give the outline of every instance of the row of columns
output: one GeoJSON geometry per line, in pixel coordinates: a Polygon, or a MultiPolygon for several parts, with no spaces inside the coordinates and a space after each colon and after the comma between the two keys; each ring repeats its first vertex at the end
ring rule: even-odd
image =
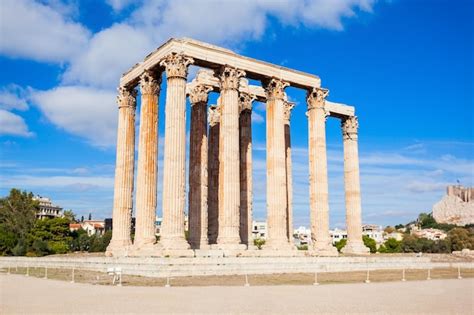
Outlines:
{"type": "MultiPolygon", "coordinates": [[[[113,236],[106,253],[114,255],[133,253],[152,255],[160,250],[217,249],[245,250],[252,240],[252,151],[251,128],[252,95],[239,92],[239,85],[246,72],[225,65],[216,72],[220,83],[220,97],[217,105],[208,109],[208,94],[213,88],[199,83],[190,90],[191,116],[189,180],[189,240],[185,239],[184,226],[185,192],[186,79],[188,66],[193,60],[181,54],[171,54],[160,62],[167,76],[163,181],[163,217],[160,242],[155,241],[155,220],[157,193],[158,107],[161,73],[145,71],[140,78],[141,102],[136,191],[136,231],[133,246],[130,237],[133,191],[136,90],[119,88],[119,115],[113,220],[113,236]]],[[[293,105],[287,102],[284,90],[289,84],[275,77],[263,82],[267,98],[266,110],[267,158],[267,241],[265,247],[272,250],[294,250],[292,242],[292,184],[290,126],[290,115],[293,105]]],[[[308,93],[308,105],[310,178],[310,212],[312,237],[315,251],[323,256],[337,254],[329,236],[329,214],[325,125],[327,114],[324,107],[327,89],[315,88],[308,93]]],[[[365,253],[366,249],[362,243],[360,193],[357,144],[357,118],[351,117],[343,121],[345,178],[348,236],[347,253],[365,253]]]]}

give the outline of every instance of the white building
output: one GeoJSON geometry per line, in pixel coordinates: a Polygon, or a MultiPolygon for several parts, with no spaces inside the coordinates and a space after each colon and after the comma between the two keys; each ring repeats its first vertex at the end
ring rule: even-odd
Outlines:
{"type": "Polygon", "coordinates": [[[294,236],[294,240],[297,246],[298,245],[307,245],[311,244],[311,233],[310,229],[303,226],[298,227],[300,228],[294,230],[293,234],[294,236]]]}
{"type": "Polygon", "coordinates": [[[332,243],[334,244],[339,241],[343,239],[347,239],[347,232],[348,231],[336,228],[332,230],[330,230],[330,235],[332,239],[332,243]]]}
{"type": "Polygon", "coordinates": [[[98,220],[85,220],[85,221],[77,223],[72,223],[69,225],[70,231],[76,231],[82,228],[82,229],[86,231],[88,236],[96,235],[99,236],[103,235],[105,231],[105,225],[104,221],[98,220]]]}
{"type": "Polygon", "coordinates": [[[267,234],[267,225],[266,221],[253,221],[252,224],[252,233],[253,239],[265,239],[267,234]]]}
{"type": "Polygon", "coordinates": [[[64,210],[60,207],[52,204],[50,198],[44,197],[37,195],[39,196],[34,196],[33,199],[34,200],[39,202],[39,209],[36,214],[37,219],[52,218],[63,217],[62,210],[64,210]]]}
{"type": "Polygon", "coordinates": [[[384,232],[381,226],[377,225],[370,224],[366,224],[362,226],[362,230],[363,230],[362,234],[367,236],[375,240],[377,245],[378,244],[382,244],[384,241],[384,232]]]}
{"type": "Polygon", "coordinates": [[[425,238],[427,239],[436,241],[437,240],[442,240],[446,238],[448,234],[441,230],[429,228],[430,229],[416,229],[418,228],[411,230],[411,234],[417,237],[421,238],[425,238]]]}

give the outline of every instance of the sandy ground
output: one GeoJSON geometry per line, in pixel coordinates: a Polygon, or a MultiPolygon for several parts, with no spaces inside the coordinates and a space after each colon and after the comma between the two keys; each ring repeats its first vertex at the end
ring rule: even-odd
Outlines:
{"type": "Polygon", "coordinates": [[[332,284],[316,286],[300,286],[202,287],[117,287],[85,284],[35,278],[16,275],[0,275],[0,314],[55,314],[78,313],[98,314],[111,313],[148,313],[237,314],[303,314],[326,313],[435,314],[474,314],[474,279],[463,279],[374,283],[332,284]]]}

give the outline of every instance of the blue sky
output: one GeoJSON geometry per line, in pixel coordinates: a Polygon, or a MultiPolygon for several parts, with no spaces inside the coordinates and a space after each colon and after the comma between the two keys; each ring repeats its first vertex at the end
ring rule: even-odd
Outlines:
{"type": "MultiPolygon", "coordinates": [[[[428,211],[444,194],[445,186],[459,181],[466,186],[473,185],[474,169],[473,108],[474,2],[468,0],[450,1],[439,0],[387,1],[362,0],[266,1],[145,1],[109,0],[105,1],[5,0],[0,3],[0,173],[0,195],[6,195],[11,187],[16,187],[51,197],[56,203],[81,215],[92,212],[94,217],[102,218],[111,216],[112,207],[117,113],[115,91],[120,75],[170,37],[190,37],[226,47],[244,55],[319,75],[323,86],[330,89],[329,100],[355,106],[360,123],[359,138],[364,222],[385,225],[411,221],[419,212],[428,211]]],[[[288,88],[287,93],[297,105],[292,115],[292,128],[295,225],[308,225],[308,185],[307,126],[304,91],[288,88]]],[[[331,221],[331,227],[343,227],[345,223],[341,129],[338,119],[329,119],[327,124],[331,221]]],[[[265,219],[265,113],[263,104],[255,103],[253,131],[254,151],[254,210],[256,218],[265,219]]],[[[157,212],[161,213],[161,192],[165,88],[160,97],[159,197],[157,212]]]]}

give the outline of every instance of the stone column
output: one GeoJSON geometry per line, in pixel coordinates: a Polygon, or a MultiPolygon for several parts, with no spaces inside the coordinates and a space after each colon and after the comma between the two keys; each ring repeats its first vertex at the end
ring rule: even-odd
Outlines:
{"type": "Polygon", "coordinates": [[[293,194],[292,167],[291,146],[290,123],[291,112],[294,107],[294,104],[289,102],[285,102],[284,118],[285,122],[285,147],[286,169],[287,191],[287,207],[288,237],[291,244],[293,241],[293,194]]]}
{"type": "Polygon", "coordinates": [[[326,142],[326,121],[327,113],[324,108],[325,100],[328,94],[328,89],[314,88],[307,96],[309,128],[309,155],[310,197],[310,209],[312,245],[316,255],[337,255],[337,249],[333,246],[329,232],[329,211],[328,188],[327,163],[326,142]]]}
{"type": "Polygon", "coordinates": [[[218,220],[219,198],[219,138],[220,118],[219,107],[215,105],[210,107],[208,112],[209,116],[209,137],[208,141],[209,145],[208,168],[208,234],[209,244],[216,244],[218,233],[218,220]]]}
{"type": "Polygon", "coordinates": [[[136,203],[136,221],[134,247],[137,250],[145,250],[150,248],[156,242],[155,231],[155,226],[157,195],[157,172],[158,138],[158,97],[161,80],[161,76],[155,76],[151,71],[145,71],[140,78],[141,99],[139,140],[138,151],[137,178],[136,203]]]}
{"type": "Polygon", "coordinates": [[[107,248],[106,255],[109,256],[126,255],[131,244],[131,223],[133,204],[134,161],[135,145],[135,121],[136,99],[137,93],[135,89],[128,89],[120,87],[117,99],[119,110],[118,116],[117,143],[114,194],[112,238],[107,248]]]}
{"type": "Polygon", "coordinates": [[[245,72],[228,66],[224,66],[217,72],[220,79],[221,100],[220,109],[221,116],[220,121],[219,160],[219,226],[217,242],[217,248],[222,249],[244,249],[245,245],[241,244],[239,231],[240,223],[240,178],[239,133],[239,95],[238,91],[240,78],[245,75],[245,72]]]}
{"type": "Polygon", "coordinates": [[[240,122],[239,126],[240,134],[240,236],[242,243],[251,246],[252,245],[252,136],[251,121],[253,97],[246,93],[240,93],[240,122]]]}
{"type": "Polygon", "coordinates": [[[273,78],[268,82],[264,82],[267,99],[266,116],[267,180],[267,237],[265,247],[266,249],[281,250],[287,250],[293,247],[290,243],[288,236],[287,195],[286,155],[285,148],[285,121],[284,113],[285,109],[284,98],[285,97],[284,88],[289,84],[278,79],[273,78]]]}
{"type": "Polygon", "coordinates": [[[190,91],[191,115],[190,140],[189,180],[189,242],[192,248],[201,249],[208,247],[208,173],[208,150],[207,127],[207,108],[208,94],[213,88],[205,85],[197,85],[190,91]]]}
{"type": "Polygon", "coordinates": [[[189,249],[189,245],[185,238],[185,172],[186,118],[186,81],[188,65],[193,62],[193,60],[181,54],[177,54],[173,53],[164,58],[160,63],[161,66],[165,67],[167,76],[167,87],[165,117],[165,136],[164,159],[163,194],[163,220],[160,240],[165,250],[176,250],[189,249]]]}
{"type": "Polygon", "coordinates": [[[344,150],[344,172],[345,190],[346,212],[346,217],[347,233],[348,237],[346,246],[342,250],[343,253],[352,254],[369,254],[369,249],[364,244],[362,238],[361,203],[359,168],[358,147],[358,122],[357,117],[353,116],[347,118],[342,121],[343,144],[344,150]]]}

